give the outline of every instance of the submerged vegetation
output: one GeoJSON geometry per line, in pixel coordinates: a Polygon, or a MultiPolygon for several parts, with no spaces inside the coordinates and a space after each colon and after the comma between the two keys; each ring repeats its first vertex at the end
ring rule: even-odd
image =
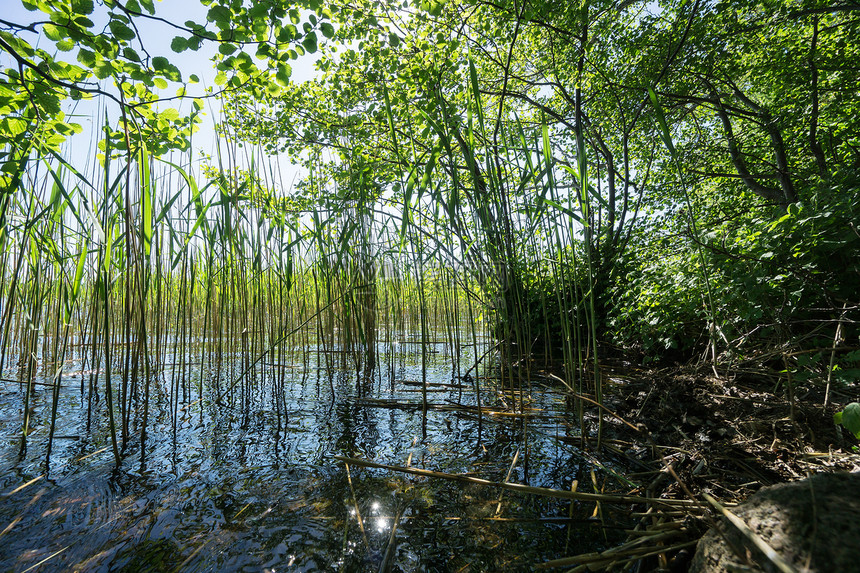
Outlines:
{"type": "MultiPolygon", "coordinates": [[[[528,569],[539,559],[557,567],[613,567],[640,562],[664,567],[701,532],[680,519],[707,515],[695,491],[707,453],[660,440],[725,441],[757,458],[769,455],[741,437],[761,414],[795,457],[852,445],[860,362],[860,11],[852,2],[547,1],[296,2],[203,0],[182,19],[151,0],[23,0],[21,14],[0,18],[0,408],[16,415],[3,421],[2,487],[16,504],[0,539],[27,518],[29,487],[45,477],[100,471],[119,484],[171,471],[182,485],[208,463],[193,450],[200,443],[275,444],[262,475],[245,480],[247,506],[233,507],[219,488],[220,539],[184,529],[181,547],[148,531],[133,555],[119,545],[98,555],[69,552],[66,567],[235,568],[242,561],[201,561],[206,545],[230,543],[240,514],[265,519],[265,495],[289,496],[299,514],[311,505],[338,535],[303,555],[260,542],[253,563],[337,570],[528,569]],[[491,481],[492,488],[486,526],[444,535],[452,549],[439,551],[425,519],[442,519],[444,490],[464,482],[457,495],[491,481]],[[372,536],[360,493],[388,487],[393,498],[381,541],[372,536]],[[464,451],[440,453],[440,464],[412,468],[413,451],[453,437],[464,451]],[[641,387],[638,366],[687,365],[682,375],[641,387]],[[784,409],[767,413],[726,406],[732,399],[764,403],[753,380],[784,409]],[[541,534],[543,526],[565,541],[521,550],[509,536],[541,534]],[[322,498],[292,491],[271,464],[327,491],[322,498]],[[291,66],[314,57],[315,77],[293,82],[291,66]],[[389,411],[391,428],[380,439],[367,411],[389,411]],[[571,545],[571,523],[597,526],[580,546],[571,545]],[[215,127],[210,154],[195,151],[201,128],[215,127]],[[515,495],[565,499],[557,505],[502,501],[515,495]],[[641,529],[612,553],[596,553],[624,540],[613,528],[641,529]],[[413,475],[454,481],[430,492],[413,475]],[[474,548],[508,544],[511,552],[487,557],[474,548]],[[198,69],[183,69],[177,58],[199,51],[198,69]],[[78,464],[100,454],[114,470],[78,464]],[[89,141],[79,123],[81,109],[91,110],[89,141]],[[588,494],[576,492],[576,476],[591,481],[588,494]],[[835,415],[851,432],[825,425],[835,415]]],[[[713,470],[713,483],[741,489],[798,474],[751,468],[713,470]]],[[[69,549],[0,556],[4,567],[24,569],[69,549]]],[[[229,481],[255,464],[244,450],[212,479],[229,481]]],[[[858,463],[847,453],[829,466],[858,463]]]]}

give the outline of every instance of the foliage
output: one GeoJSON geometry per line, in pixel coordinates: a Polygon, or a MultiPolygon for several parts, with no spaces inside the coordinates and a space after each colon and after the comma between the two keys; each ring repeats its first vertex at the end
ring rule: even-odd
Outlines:
{"type": "Polygon", "coordinates": [[[836,424],[840,424],[844,427],[856,437],[860,440],[860,403],[854,402],[847,405],[843,411],[839,412],[834,415],[834,420],[836,424]]]}
{"type": "MultiPolygon", "coordinates": [[[[803,204],[792,204],[782,217],[776,219],[747,201],[736,205],[734,213],[721,204],[722,222],[712,224],[704,239],[703,247],[713,276],[715,304],[722,322],[721,326],[733,352],[742,354],[761,345],[804,344],[827,346],[832,333],[809,337],[809,323],[838,319],[844,302],[853,299],[860,274],[860,236],[851,229],[858,212],[858,194],[855,190],[840,195],[841,202],[830,202],[830,209],[817,211],[803,204]]],[[[656,354],[667,348],[690,350],[704,339],[708,326],[704,310],[704,292],[695,279],[697,260],[686,246],[690,240],[676,216],[662,218],[661,226],[645,228],[634,248],[635,255],[625,261],[628,269],[624,280],[613,286],[614,300],[618,301],[611,315],[612,335],[617,342],[640,347],[647,353],[656,354]]]]}
{"type": "MultiPolygon", "coordinates": [[[[797,308],[836,303],[850,282],[854,239],[835,230],[850,219],[851,174],[857,167],[855,136],[848,126],[855,122],[857,69],[847,63],[858,53],[854,10],[827,10],[813,3],[709,4],[701,2],[597,3],[561,8],[540,2],[499,5],[465,1],[431,6],[372,3],[332,7],[337,26],[336,44],[321,44],[320,78],[264,100],[238,94],[231,119],[243,138],[306,158],[325,148],[335,150],[332,170],[361,156],[371,163],[375,180],[403,200],[403,175],[423,172],[437,178],[441,197],[465,182],[458,196],[471,198],[476,212],[488,201],[508,258],[527,251],[529,239],[518,213],[541,212],[548,228],[561,223],[557,208],[577,223],[590,247],[594,287],[596,322],[614,331],[617,339],[654,348],[691,348],[709,328],[694,273],[712,275],[717,328],[723,347],[759,326],[799,317],[797,308]],[[479,180],[453,180],[450,171],[471,172],[470,157],[478,158],[490,192],[482,197],[479,180]],[[687,186],[696,234],[673,217],[687,186]],[[786,284],[786,276],[801,280],[804,265],[815,265],[816,287],[786,284]],[[656,133],[671,141],[683,171],[676,172],[656,133]],[[701,241],[707,252],[705,266],[687,255],[701,241]],[[774,225],[792,204],[806,213],[774,225]],[[665,116],[648,102],[650,90],[667,108],[665,116]],[[782,293],[799,291],[809,295],[780,304],[782,293]],[[467,135],[471,151],[459,154],[457,137],[467,135]],[[522,170],[535,156],[547,158],[537,169],[522,170]],[[516,183],[532,175],[543,190],[516,183]],[[816,243],[815,235],[840,234],[816,243]],[[848,263],[848,276],[833,271],[848,263]],[[534,135],[544,129],[547,143],[534,135]]],[[[457,226],[463,240],[474,242],[473,231],[457,226]]],[[[534,285],[526,273],[519,279],[527,290],[534,285]]],[[[540,288],[523,299],[541,299],[540,288]]],[[[506,276],[505,289],[517,282],[506,276]]]]}
{"type": "MultiPolygon", "coordinates": [[[[32,156],[49,157],[76,127],[64,113],[64,102],[98,95],[119,104],[122,113],[101,142],[103,161],[185,148],[203,104],[184,118],[171,101],[185,98],[225,96],[223,135],[237,138],[256,156],[284,152],[306,170],[290,196],[255,171],[234,166],[219,187],[217,229],[229,236],[242,210],[260,206],[265,220],[295,230],[308,210],[311,232],[335,262],[374,256],[383,237],[392,252],[412,247],[421,259],[439,258],[471,274],[496,312],[499,336],[525,346],[604,337],[655,356],[670,350],[692,355],[708,340],[714,351],[739,356],[758,344],[798,346],[824,344],[827,338],[810,324],[833,322],[846,314],[849,331],[857,309],[858,193],[860,19],[855,5],[815,0],[713,3],[696,0],[490,3],[483,0],[303,2],[202,0],[200,21],[170,22],[148,1],[26,0],[24,5],[40,17],[29,23],[1,22],[0,47],[14,62],[0,82],[0,148],[8,185],[17,186],[32,156]],[[209,44],[216,48],[217,91],[192,94],[197,80],[145,45],[144,23],[168,27],[172,52],[196,51],[209,44]],[[290,62],[307,53],[317,55],[318,78],[299,84],[290,82],[290,62]],[[54,44],[55,55],[28,40],[35,32],[54,44]]],[[[193,202],[199,227],[209,229],[199,189],[193,202]]],[[[152,199],[127,197],[143,214],[152,211],[152,199]]]]}
{"type": "Polygon", "coordinates": [[[636,348],[652,358],[670,353],[676,356],[688,355],[706,341],[707,318],[704,291],[696,269],[698,262],[691,251],[686,250],[677,238],[662,234],[654,236],[622,261],[628,272],[622,272],[612,288],[611,295],[614,304],[608,319],[608,334],[614,342],[625,347],[636,348]]]}
{"type": "Polygon", "coordinates": [[[154,0],[62,0],[58,1],[22,0],[25,8],[34,13],[33,22],[0,22],[0,52],[8,56],[14,66],[0,71],[0,145],[4,173],[12,173],[23,155],[17,144],[25,137],[45,153],[58,150],[68,136],[81,130],[79,125],[70,121],[62,108],[64,102],[101,96],[121,107],[123,123],[111,132],[113,149],[121,150],[146,140],[152,151],[160,154],[170,149],[185,149],[202,104],[195,102],[193,114],[185,118],[176,108],[158,105],[192,97],[193,86],[200,81],[194,72],[185,76],[170,60],[170,56],[150,51],[151,38],[143,38],[140,30],[145,26],[161,25],[175,35],[169,45],[172,52],[197,51],[206,43],[218,45],[216,84],[220,91],[195,94],[199,97],[211,97],[225,90],[243,89],[258,96],[275,93],[289,82],[291,60],[316,49],[316,31],[330,32],[332,25],[324,21],[331,13],[314,0],[305,3],[255,2],[246,5],[225,0],[203,0],[205,22],[172,22],[157,14],[154,0]],[[28,40],[32,33],[51,42],[57,50],[52,53],[28,40]]]}

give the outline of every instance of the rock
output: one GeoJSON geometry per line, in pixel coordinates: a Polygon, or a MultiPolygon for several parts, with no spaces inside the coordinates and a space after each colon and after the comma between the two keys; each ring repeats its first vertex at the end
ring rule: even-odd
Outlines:
{"type": "MultiPolygon", "coordinates": [[[[808,479],[763,488],[742,504],[729,509],[767,542],[777,553],[797,570],[812,572],[857,571],[860,561],[860,473],[816,474],[808,479]]],[[[742,570],[744,565],[758,566],[750,571],[777,571],[776,567],[734,527],[725,518],[721,518],[718,527],[726,536],[729,542],[750,557],[748,564],[730,548],[719,532],[712,528],[699,542],[690,570],[697,573],[742,570]]]]}

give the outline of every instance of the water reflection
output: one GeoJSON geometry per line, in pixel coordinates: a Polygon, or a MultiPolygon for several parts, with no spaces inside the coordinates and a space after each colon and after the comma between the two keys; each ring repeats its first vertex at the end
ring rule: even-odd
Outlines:
{"type": "MultiPolygon", "coordinates": [[[[552,393],[538,394],[535,406],[557,416],[547,421],[485,416],[479,426],[470,394],[451,382],[451,364],[441,347],[432,355],[427,381],[432,384],[431,403],[451,411],[430,410],[426,418],[427,437],[423,440],[419,385],[422,374],[417,344],[402,344],[379,354],[381,374],[359,392],[352,369],[327,368],[321,352],[305,351],[312,359],[288,369],[260,368],[255,377],[218,406],[213,398],[231,384],[225,377],[209,395],[174,414],[168,392],[154,385],[145,459],[141,460],[139,444],[130,443],[119,472],[114,472],[102,399],[87,430],[87,400],[77,385],[63,388],[58,428],[75,439],[55,440],[50,475],[41,479],[49,393],[42,393],[34,412],[30,451],[22,460],[17,454],[21,396],[16,388],[6,386],[0,396],[0,492],[6,494],[0,509],[0,571],[23,571],[46,560],[37,570],[136,571],[369,571],[469,571],[527,570],[536,562],[558,556],[559,540],[567,536],[564,524],[540,522],[540,516],[566,516],[569,505],[482,488],[371,469],[346,468],[330,458],[334,454],[503,480],[518,449],[523,452],[510,480],[566,489],[582,463],[576,452],[567,450],[554,437],[571,431],[564,425],[564,402],[552,393]],[[503,521],[500,516],[534,521],[503,521]],[[367,397],[383,399],[371,405],[367,397]]],[[[604,541],[584,529],[582,551],[597,547],[604,541]]],[[[196,380],[218,375],[197,370],[190,373],[192,399],[196,380]]],[[[488,385],[483,403],[502,402],[488,385]]]]}

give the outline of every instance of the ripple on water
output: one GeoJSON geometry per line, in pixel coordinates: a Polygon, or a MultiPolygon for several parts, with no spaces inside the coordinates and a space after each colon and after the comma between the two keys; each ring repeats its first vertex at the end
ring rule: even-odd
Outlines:
{"type": "MultiPolygon", "coordinates": [[[[568,505],[548,500],[528,500],[498,491],[368,469],[351,468],[350,475],[330,457],[336,454],[453,472],[470,472],[488,479],[503,480],[515,453],[529,443],[530,475],[526,476],[522,458],[510,479],[568,489],[581,460],[553,438],[568,431],[560,421],[533,423],[527,428],[516,418],[478,418],[464,409],[454,412],[429,411],[425,424],[419,409],[396,406],[394,402],[421,403],[414,384],[396,384],[392,394],[389,379],[375,381],[365,394],[392,400],[392,407],[369,407],[356,398],[356,381],[346,372],[308,377],[309,368],[288,370],[293,378],[277,396],[266,383],[256,385],[253,411],[242,411],[237,400],[224,408],[206,400],[182,411],[174,426],[166,391],[154,391],[145,462],[141,463],[138,430],[132,431],[120,471],[115,471],[101,402],[91,432],[86,431],[86,402],[76,387],[65,388],[58,428],[76,438],[56,442],[49,475],[5,498],[0,506],[0,528],[12,525],[2,537],[0,570],[21,571],[48,557],[51,570],[108,571],[183,570],[187,571],[334,570],[377,570],[391,538],[394,563],[400,571],[515,568],[558,555],[558,537],[567,535],[563,525],[486,521],[501,509],[502,515],[524,517],[567,514],[568,505]]],[[[21,395],[11,391],[0,394],[0,485],[6,494],[43,473],[47,410],[46,392],[38,400],[35,431],[26,457],[18,459],[16,435],[19,429],[21,395]]],[[[421,380],[420,355],[408,344],[396,359],[397,380],[421,380]]],[[[445,388],[429,396],[433,403],[475,405],[467,393],[445,388]]],[[[451,383],[451,366],[439,352],[429,374],[432,383],[451,383]]],[[[555,394],[535,395],[543,411],[563,413],[565,406],[555,394]]],[[[483,403],[492,403],[496,395],[487,389],[483,403]]]]}

